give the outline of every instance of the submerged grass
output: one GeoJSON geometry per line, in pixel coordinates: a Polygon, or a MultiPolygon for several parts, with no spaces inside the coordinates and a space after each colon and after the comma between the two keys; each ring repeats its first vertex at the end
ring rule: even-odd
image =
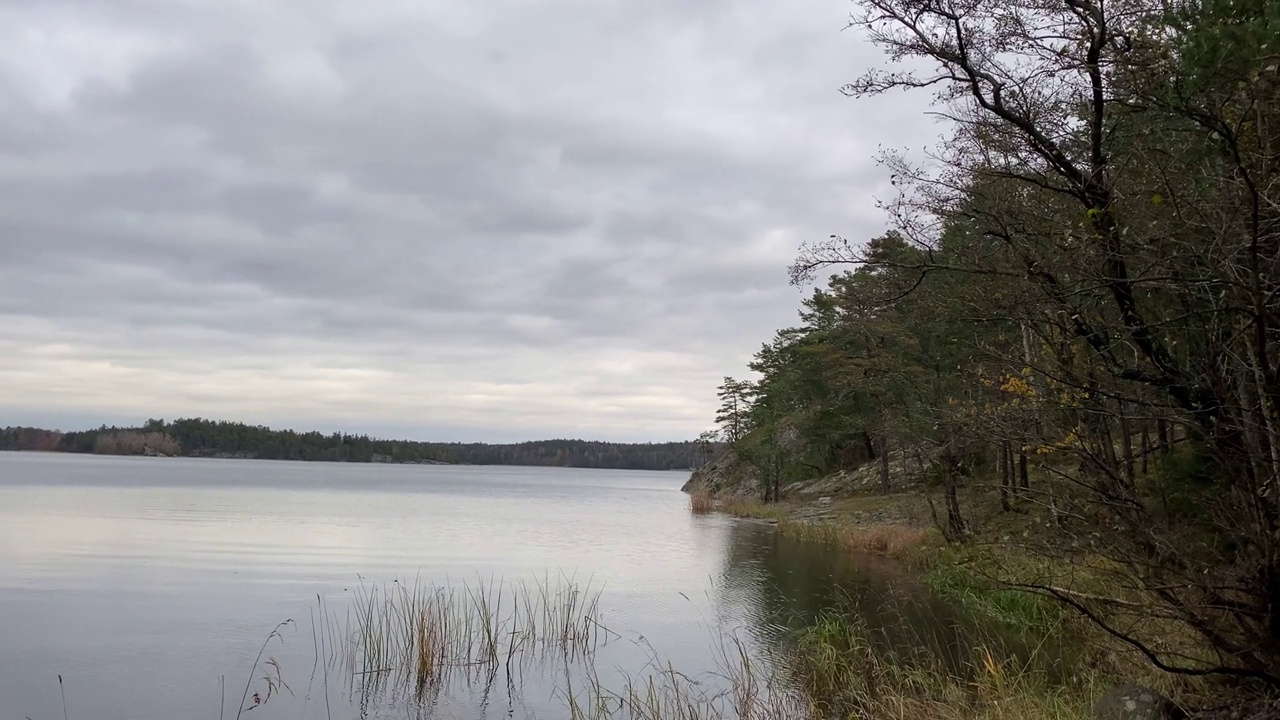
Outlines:
{"type": "Polygon", "coordinates": [[[664,664],[651,654],[650,671],[637,676],[622,674],[612,690],[594,671],[587,676],[585,686],[576,690],[568,683],[564,695],[570,720],[794,720],[817,717],[815,708],[804,693],[794,686],[778,668],[755,659],[748,645],[735,634],[727,633],[719,636],[717,669],[693,677],[679,671],[669,662],[664,664]]]}

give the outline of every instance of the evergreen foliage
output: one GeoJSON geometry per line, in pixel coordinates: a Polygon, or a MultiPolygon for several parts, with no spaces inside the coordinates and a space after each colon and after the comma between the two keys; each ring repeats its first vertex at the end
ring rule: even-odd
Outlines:
{"type": "Polygon", "coordinates": [[[30,428],[11,427],[0,430],[0,450],[53,450],[77,453],[181,455],[199,457],[230,457],[316,461],[424,463],[577,467],[617,469],[670,470],[694,468],[709,450],[695,442],[643,443],[617,443],[564,439],[507,444],[465,443],[439,443],[376,439],[365,435],[276,430],[263,426],[196,418],[167,421],[154,419],[137,428],[102,427],[94,430],[64,433],[30,428]]]}

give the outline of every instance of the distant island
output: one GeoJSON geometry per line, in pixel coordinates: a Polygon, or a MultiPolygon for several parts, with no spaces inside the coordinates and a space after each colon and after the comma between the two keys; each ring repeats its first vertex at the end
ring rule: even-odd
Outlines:
{"type": "Polygon", "coordinates": [[[102,427],[91,430],[68,432],[29,427],[6,427],[0,431],[0,450],[61,452],[93,454],[202,457],[344,462],[539,466],[650,470],[684,470],[702,464],[710,450],[706,444],[692,441],[657,443],[616,443],[567,439],[557,439],[507,444],[465,443],[441,443],[376,439],[368,436],[342,433],[299,432],[233,422],[196,418],[169,421],[153,419],[137,427],[102,427]]]}

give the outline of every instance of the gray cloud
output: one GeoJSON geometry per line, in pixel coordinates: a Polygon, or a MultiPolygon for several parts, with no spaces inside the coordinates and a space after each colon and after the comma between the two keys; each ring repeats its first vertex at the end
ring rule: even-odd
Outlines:
{"type": "Polygon", "coordinates": [[[873,200],[887,180],[873,162],[875,147],[936,134],[921,116],[920,97],[855,103],[838,95],[838,86],[879,56],[854,34],[841,32],[848,8],[843,0],[716,2],[581,0],[283,2],[11,2],[0,4],[0,402],[2,421],[76,423],[196,415],[425,437],[487,439],[572,435],[625,439],[689,438],[708,425],[720,376],[740,373],[751,351],[794,316],[800,294],[786,284],[785,269],[800,243],[834,233],[869,237],[883,228],[873,200]]]}

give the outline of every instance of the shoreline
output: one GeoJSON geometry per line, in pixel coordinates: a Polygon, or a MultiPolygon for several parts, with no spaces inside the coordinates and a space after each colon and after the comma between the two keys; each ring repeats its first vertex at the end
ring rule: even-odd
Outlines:
{"type": "MultiPolygon", "coordinates": [[[[948,543],[931,519],[925,499],[938,500],[927,488],[917,487],[883,494],[868,488],[833,498],[786,497],[775,503],[716,496],[702,488],[688,492],[693,508],[699,495],[704,509],[742,520],[772,526],[783,535],[828,545],[834,551],[889,559],[917,576],[939,598],[1002,634],[1062,648],[1071,665],[1064,682],[1049,682],[1025,669],[986,665],[999,656],[992,648],[979,648],[970,663],[973,674],[984,680],[960,682],[934,670],[913,675],[918,670],[899,665],[896,657],[867,655],[857,642],[821,648],[827,662],[911,675],[915,684],[885,692],[880,698],[898,710],[919,700],[913,694],[962,697],[972,704],[974,692],[985,694],[980,684],[989,680],[998,684],[1001,708],[932,710],[940,720],[975,718],[1045,720],[1089,716],[1095,701],[1127,687],[1141,686],[1176,701],[1195,718],[1222,718],[1217,709],[1235,703],[1257,700],[1241,689],[1211,678],[1182,676],[1159,672],[1132,648],[1119,642],[1056,599],[1018,585],[1042,573],[1075,573],[1075,581],[1061,588],[1080,597],[1100,597],[1087,554],[1042,557],[1008,543],[1009,535],[1034,531],[1034,516],[1017,513],[983,516],[962,543],[948,543]]],[[[855,617],[838,620],[849,625],[838,630],[855,637],[858,626],[855,617]]],[[[974,516],[989,498],[971,498],[967,507],[974,516]]],[[[838,687],[813,688],[821,693],[839,693],[838,687]]],[[[1123,598],[1131,605],[1143,602],[1142,597],[1123,598]]],[[[1189,638],[1171,635],[1170,642],[1188,642],[1189,638]]],[[[1273,708],[1259,699],[1258,708],[1273,708]]]]}
{"type": "Polygon", "coordinates": [[[62,450],[0,448],[0,453],[89,457],[152,458],[209,460],[254,460],[266,462],[290,462],[326,464],[373,465],[411,465],[457,467],[515,467],[578,470],[615,470],[631,472],[680,473],[692,473],[692,469],[683,468],[661,469],[583,465],[571,465],[516,463],[456,463],[434,460],[377,460],[261,457],[253,455],[224,453],[214,454],[115,453],[77,452],[62,450]]]}

